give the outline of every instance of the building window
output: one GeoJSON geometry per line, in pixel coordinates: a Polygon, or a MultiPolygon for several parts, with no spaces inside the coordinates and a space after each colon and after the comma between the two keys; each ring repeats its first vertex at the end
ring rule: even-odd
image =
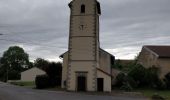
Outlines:
{"type": "Polygon", "coordinates": [[[85,13],[85,5],[83,5],[85,4],[81,5],[81,13],[85,13]]]}

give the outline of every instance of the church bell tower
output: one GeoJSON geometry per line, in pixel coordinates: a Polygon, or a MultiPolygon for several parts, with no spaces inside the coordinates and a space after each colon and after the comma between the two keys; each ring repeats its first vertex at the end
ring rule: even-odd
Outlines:
{"type": "Polygon", "coordinates": [[[69,3],[70,11],[71,11],[70,18],[70,25],[69,36],[68,61],[67,78],[66,87],[68,91],[96,91],[97,85],[97,81],[96,83],[97,77],[97,69],[99,66],[99,17],[101,13],[100,9],[100,5],[98,1],[96,0],[73,0],[69,3]]]}

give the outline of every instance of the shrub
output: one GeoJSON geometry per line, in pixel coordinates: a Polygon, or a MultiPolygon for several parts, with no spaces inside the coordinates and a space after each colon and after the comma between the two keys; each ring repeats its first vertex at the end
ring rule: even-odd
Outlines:
{"type": "Polygon", "coordinates": [[[169,88],[170,90],[170,72],[166,74],[164,80],[166,84],[168,90],[169,88]]]}
{"type": "Polygon", "coordinates": [[[126,75],[123,73],[119,73],[116,78],[116,86],[120,87],[121,86],[123,85],[124,79],[126,75]]]}
{"type": "Polygon", "coordinates": [[[128,91],[132,91],[133,89],[131,85],[130,86],[129,82],[124,82],[122,86],[119,88],[122,90],[128,91]]]}
{"type": "Polygon", "coordinates": [[[124,83],[128,83],[132,88],[136,88],[137,87],[137,83],[132,77],[126,76],[124,78],[124,83]]]}
{"type": "Polygon", "coordinates": [[[157,89],[164,89],[165,87],[165,83],[164,85],[163,81],[160,80],[158,76],[159,70],[158,68],[154,66],[147,69],[145,68],[141,65],[135,65],[135,66],[128,74],[128,76],[134,79],[135,82],[136,80],[136,85],[137,83],[138,87],[149,87],[147,86],[157,89]]]}
{"type": "Polygon", "coordinates": [[[134,79],[128,76],[123,73],[119,73],[116,78],[116,86],[119,87],[121,87],[119,88],[126,91],[130,91],[134,88],[137,87],[137,83],[133,80],[134,79]]]}
{"type": "Polygon", "coordinates": [[[167,86],[165,82],[160,79],[159,78],[155,84],[155,87],[152,87],[159,90],[163,90],[167,88],[167,86]]]}
{"type": "Polygon", "coordinates": [[[115,61],[115,63],[113,67],[117,69],[122,69],[124,67],[121,65],[121,61],[120,60],[116,60],[118,61],[115,61]]]}
{"type": "Polygon", "coordinates": [[[153,66],[153,67],[148,68],[146,72],[145,79],[150,87],[157,89],[164,89],[166,87],[163,81],[159,79],[158,72],[159,74],[159,69],[157,67],[153,66]]]}
{"type": "Polygon", "coordinates": [[[157,94],[153,94],[155,95],[152,95],[152,100],[165,100],[165,98],[157,94]]]}
{"type": "Polygon", "coordinates": [[[165,81],[166,79],[166,83],[165,85],[164,81],[160,80],[158,75],[159,71],[159,69],[157,67],[153,66],[147,69],[143,67],[144,66],[138,64],[134,64],[132,68],[126,76],[124,73],[119,73],[116,78],[117,82],[116,81],[116,86],[123,88],[128,88],[128,86],[131,90],[131,88],[144,87],[149,87],[161,90],[166,88],[166,84],[169,84],[169,90],[170,88],[170,73],[167,75],[166,76],[165,81]]]}
{"type": "Polygon", "coordinates": [[[17,72],[19,71],[13,70],[9,70],[8,75],[8,79],[11,80],[19,80],[21,77],[20,73],[17,72]]]}
{"type": "Polygon", "coordinates": [[[129,77],[133,78],[134,82],[135,80],[138,86],[143,86],[147,85],[146,78],[145,80],[146,70],[143,66],[139,65],[135,65],[132,69],[128,74],[129,77]]]}
{"type": "Polygon", "coordinates": [[[47,75],[49,76],[50,86],[53,86],[51,87],[56,86],[61,86],[61,82],[62,70],[62,64],[60,62],[56,63],[55,62],[51,62],[50,64],[49,62],[49,66],[45,69],[47,70],[45,70],[47,75]]]}
{"type": "Polygon", "coordinates": [[[46,75],[38,75],[37,77],[36,75],[35,84],[37,89],[41,89],[49,87],[50,85],[49,77],[46,75]]]}

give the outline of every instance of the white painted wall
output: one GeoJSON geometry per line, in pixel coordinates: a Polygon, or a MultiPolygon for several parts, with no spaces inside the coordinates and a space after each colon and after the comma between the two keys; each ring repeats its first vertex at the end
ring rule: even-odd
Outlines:
{"type": "Polygon", "coordinates": [[[35,77],[38,75],[40,75],[47,74],[42,70],[38,68],[34,67],[21,73],[21,81],[35,81],[35,77]]]}
{"type": "Polygon", "coordinates": [[[104,86],[102,87],[104,87],[103,91],[104,89],[104,92],[111,92],[111,76],[109,76],[102,72],[98,70],[97,73],[97,78],[103,78],[104,80],[104,86]]]}

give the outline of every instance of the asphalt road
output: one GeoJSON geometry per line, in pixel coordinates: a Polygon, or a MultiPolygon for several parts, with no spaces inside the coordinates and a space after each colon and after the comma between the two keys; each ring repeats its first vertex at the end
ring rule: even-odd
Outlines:
{"type": "Polygon", "coordinates": [[[83,93],[76,93],[60,91],[53,91],[39,90],[31,89],[17,86],[11,85],[5,83],[1,83],[0,81],[0,100],[147,100],[146,98],[140,97],[121,96],[110,96],[102,95],[104,96],[95,95],[91,95],[83,93]]]}

